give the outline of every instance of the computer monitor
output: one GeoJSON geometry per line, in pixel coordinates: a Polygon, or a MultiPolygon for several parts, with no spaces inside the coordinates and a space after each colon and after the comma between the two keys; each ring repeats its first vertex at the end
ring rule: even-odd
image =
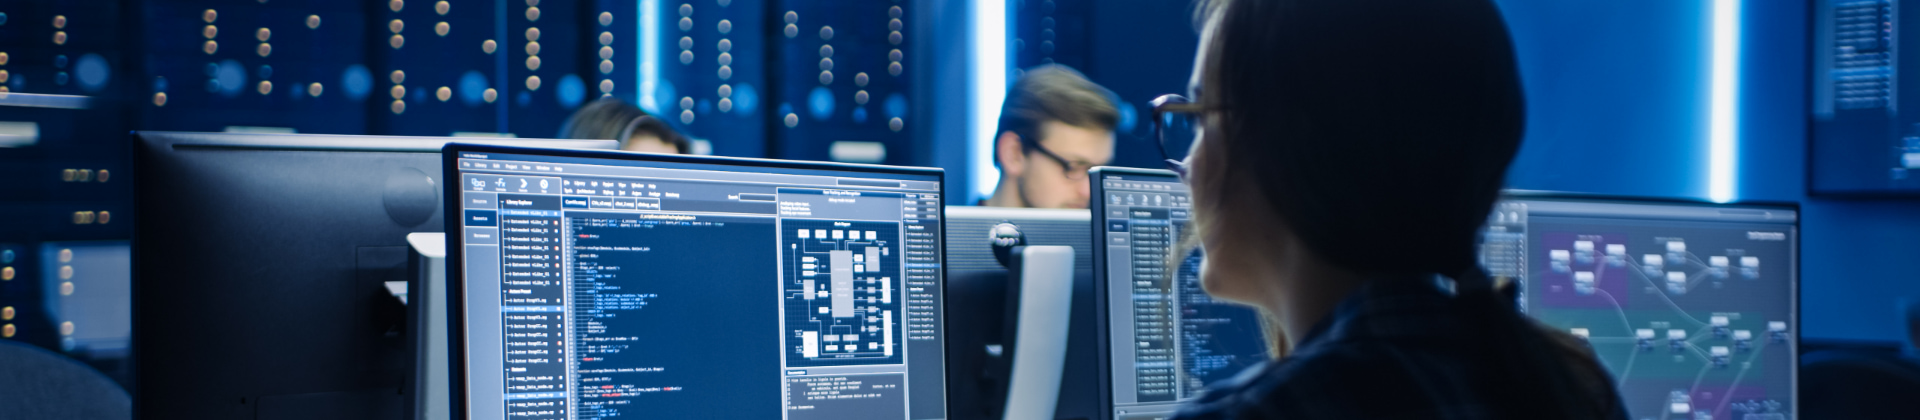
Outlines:
{"type": "Polygon", "coordinates": [[[1482,264],[1494,275],[1521,280],[1521,306],[1535,319],[1585,339],[1616,381],[1623,400],[1632,418],[1798,418],[1797,208],[1792,205],[1737,205],[1621,199],[1512,191],[1497,204],[1489,220],[1482,247],[1482,264]]]}
{"type": "Polygon", "coordinates": [[[1920,41],[1920,32],[1909,28],[1920,16],[1910,5],[1897,0],[1814,0],[1806,12],[1808,63],[1803,73],[1808,85],[1804,92],[1807,103],[1806,183],[1809,194],[1872,196],[1920,196],[1920,123],[1920,113],[1915,113],[1915,87],[1906,78],[1919,76],[1912,62],[1920,57],[1911,46],[1920,41]]]}
{"type": "MultiPolygon", "coordinates": [[[[409,373],[405,307],[389,293],[384,282],[406,280],[407,233],[442,231],[439,149],[453,138],[154,132],[133,132],[134,238],[132,244],[131,323],[135,408],[141,417],[167,418],[304,415],[310,418],[402,418],[407,395],[402,393],[409,373]]],[[[506,144],[612,149],[613,141],[495,140],[506,144]]]]}
{"type": "Polygon", "coordinates": [[[939,419],[947,416],[942,328],[943,173],[940,169],[497,147],[453,144],[443,154],[448,205],[464,214],[448,221],[448,272],[452,327],[455,419],[562,419],[610,417],[800,419],[839,418],[939,419]]]}
{"type": "Polygon", "coordinates": [[[1091,227],[1097,240],[1094,249],[1098,341],[1101,345],[1099,381],[1102,385],[1103,420],[1163,419],[1170,416],[1180,404],[1198,396],[1210,384],[1230,377],[1269,358],[1259,316],[1251,307],[1212,299],[1202,288],[1198,274],[1199,253],[1186,256],[1177,267],[1166,267],[1172,249],[1190,219],[1190,192],[1171,171],[1099,167],[1091,170],[1091,210],[1098,222],[1091,227]]]}
{"type": "Polygon", "coordinates": [[[1089,419],[1098,417],[1098,385],[1080,378],[1090,378],[1099,367],[1092,353],[1096,351],[1093,292],[1093,245],[1089,210],[951,206],[947,208],[946,301],[950,307],[966,308],[967,317],[950,319],[946,324],[949,371],[949,399],[952,418],[1002,418],[1011,376],[1011,353],[1005,345],[1014,338],[1013,324],[1008,322],[1013,296],[1009,294],[1012,272],[995,257],[990,241],[990,230],[1004,221],[1018,226],[1028,246],[1071,246],[1075,250],[1065,363],[1051,368],[1061,369],[1062,376],[1053,419],[1089,419]]]}

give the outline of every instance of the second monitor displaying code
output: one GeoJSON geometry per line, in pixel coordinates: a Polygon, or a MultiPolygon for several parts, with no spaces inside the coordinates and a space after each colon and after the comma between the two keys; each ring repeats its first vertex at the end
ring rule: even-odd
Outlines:
{"type": "Polygon", "coordinates": [[[462,229],[467,408],[475,418],[561,419],[650,418],[920,419],[945,417],[944,358],[940,335],[939,173],[901,174],[500,154],[461,154],[462,229]]]}

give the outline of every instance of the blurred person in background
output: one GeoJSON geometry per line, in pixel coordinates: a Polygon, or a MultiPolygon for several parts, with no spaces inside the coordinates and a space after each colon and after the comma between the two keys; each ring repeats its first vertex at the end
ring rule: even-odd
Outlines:
{"type": "Polygon", "coordinates": [[[1047,208],[1087,208],[1089,193],[1088,168],[1107,164],[1113,155],[1114,131],[1119,115],[1112,93],[1069,67],[1058,65],[1044,65],[1027,70],[1013,85],[1004,102],[994,146],[995,162],[1002,175],[993,196],[981,203],[985,206],[1047,208]]]}
{"type": "Polygon", "coordinates": [[[1201,282],[1208,295],[1257,307],[1267,320],[1271,360],[1212,386],[1174,416],[1181,419],[1627,419],[1613,381],[1584,342],[1520,314],[1507,284],[1490,277],[1477,261],[1477,233],[1495,203],[1524,134],[1525,102],[1511,39],[1493,0],[1223,0],[1203,3],[1199,11],[1201,41],[1187,97],[1169,94],[1153,100],[1153,123],[1168,164],[1192,189],[1192,222],[1185,248],[1202,247],[1201,282]],[[1197,128],[1171,138],[1165,116],[1181,118],[1197,128]]]}
{"type": "Polygon", "coordinates": [[[560,129],[559,137],[567,139],[598,139],[619,141],[620,150],[651,153],[672,154],[686,154],[690,152],[690,142],[685,136],[674,130],[663,121],[654,117],[638,107],[616,98],[608,96],[594,101],[583,106],[574,113],[560,129]]]}

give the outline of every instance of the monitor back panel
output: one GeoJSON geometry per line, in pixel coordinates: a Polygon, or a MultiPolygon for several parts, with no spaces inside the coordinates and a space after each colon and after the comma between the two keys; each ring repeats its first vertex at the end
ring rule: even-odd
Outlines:
{"type": "Polygon", "coordinates": [[[474,419],[562,419],[637,416],[676,418],[849,418],[933,419],[946,417],[941,309],[942,173],[937,170],[615,153],[570,152],[456,145],[445,152],[449,205],[462,213],[449,224],[449,279],[454,313],[455,409],[474,419]]]}
{"type": "Polygon", "coordinates": [[[1084,210],[952,206],[947,208],[947,302],[953,307],[967,309],[967,318],[948,320],[949,395],[954,405],[953,418],[993,417],[1005,400],[1006,378],[997,376],[1006,372],[986,372],[994,357],[982,348],[989,343],[1000,344],[1008,334],[1005,327],[1008,270],[994,256],[989,241],[989,231],[1001,222],[1011,222],[1020,228],[1029,246],[1070,246],[1074,248],[1074,273],[1067,348],[1068,356],[1062,369],[1063,379],[1054,418],[1094,418],[1100,411],[1097,398],[1100,388],[1096,383],[1071,378],[1093,378],[1099,366],[1093,354],[1100,349],[1094,338],[1096,329],[1093,284],[1093,250],[1090,211],[1084,210]]]}
{"type": "MultiPolygon", "coordinates": [[[[386,291],[384,281],[405,281],[407,233],[441,231],[438,147],[451,139],[432,138],[136,132],[136,239],[132,245],[132,316],[136,409],[146,416],[201,416],[213,418],[230,415],[311,411],[363,418],[397,418],[402,406],[399,393],[407,373],[404,306],[386,291]]],[[[611,141],[548,142],[556,146],[611,147],[611,141]]]]}

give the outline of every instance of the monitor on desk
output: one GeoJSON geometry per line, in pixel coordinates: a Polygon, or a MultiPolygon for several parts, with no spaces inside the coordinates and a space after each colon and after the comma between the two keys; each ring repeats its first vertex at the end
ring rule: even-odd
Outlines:
{"type": "Polygon", "coordinates": [[[849,418],[935,419],[947,417],[942,324],[943,172],[933,169],[455,145],[444,151],[448,207],[462,210],[449,224],[448,264],[456,419],[562,419],[640,416],[671,418],[849,418]]]}
{"type": "MultiPolygon", "coordinates": [[[[133,132],[134,238],[131,244],[131,328],[135,409],[142,418],[219,418],[240,413],[268,418],[294,414],[324,418],[401,419],[413,391],[405,383],[413,376],[406,310],[384,283],[406,280],[407,234],[442,231],[440,149],[454,138],[283,134],[159,132],[133,132]]],[[[483,142],[545,147],[614,148],[610,140],[494,139],[483,142]]],[[[75,248],[74,257],[96,258],[107,250],[75,248]]],[[[115,289],[104,283],[80,284],[96,292],[115,289]]],[[[94,279],[106,266],[80,278],[94,279]]]]}
{"type": "Polygon", "coordinates": [[[1102,418],[1125,420],[1166,418],[1213,383],[1232,376],[1269,358],[1259,317],[1252,307],[1212,299],[1201,288],[1198,272],[1199,253],[1185,257],[1177,267],[1167,267],[1168,256],[1190,219],[1190,190],[1170,171],[1102,167],[1094,169],[1090,177],[1095,241],[1096,312],[1100,315],[1097,341],[1102,344],[1099,380],[1104,386],[1102,418]]]}
{"type": "MultiPolygon", "coordinates": [[[[1096,418],[1098,385],[1089,380],[1096,370],[1094,331],[1092,242],[1089,210],[950,206],[947,210],[947,305],[967,310],[967,318],[950,320],[946,323],[949,371],[949,395],[952,418],[1003,418],[1012,375],[1013,354],[1010,350],[1017,323],[1008,321],[1019,289],[1014,269],[999,261],[990,245],[991,229],[1002,223],[1013,223],[1029,246],[1073,246],[1074,262],[1066,341],[1066,357],[1060,366],[1039,366],[1046,369],[1058,369],[1062,375],[1052,418],[1059,419],[1096,418]]],[[[1019,322],[1047,322],[1060,320],[1018,319],[1019,322]]]]}
{"type": "Polygon", "coordinates": [[[1585,339],[1617,382],[1623,400],[1632,418],[1797,418],[1798,256],[1797,208],[1790,205],[1733,205],[1617,199],[1509,191],[1490,216],[1482,246],[1482,264],[1494,275],[1517,279],[1522,287],[1520,304],[1531,317],[1585,339]]]}

